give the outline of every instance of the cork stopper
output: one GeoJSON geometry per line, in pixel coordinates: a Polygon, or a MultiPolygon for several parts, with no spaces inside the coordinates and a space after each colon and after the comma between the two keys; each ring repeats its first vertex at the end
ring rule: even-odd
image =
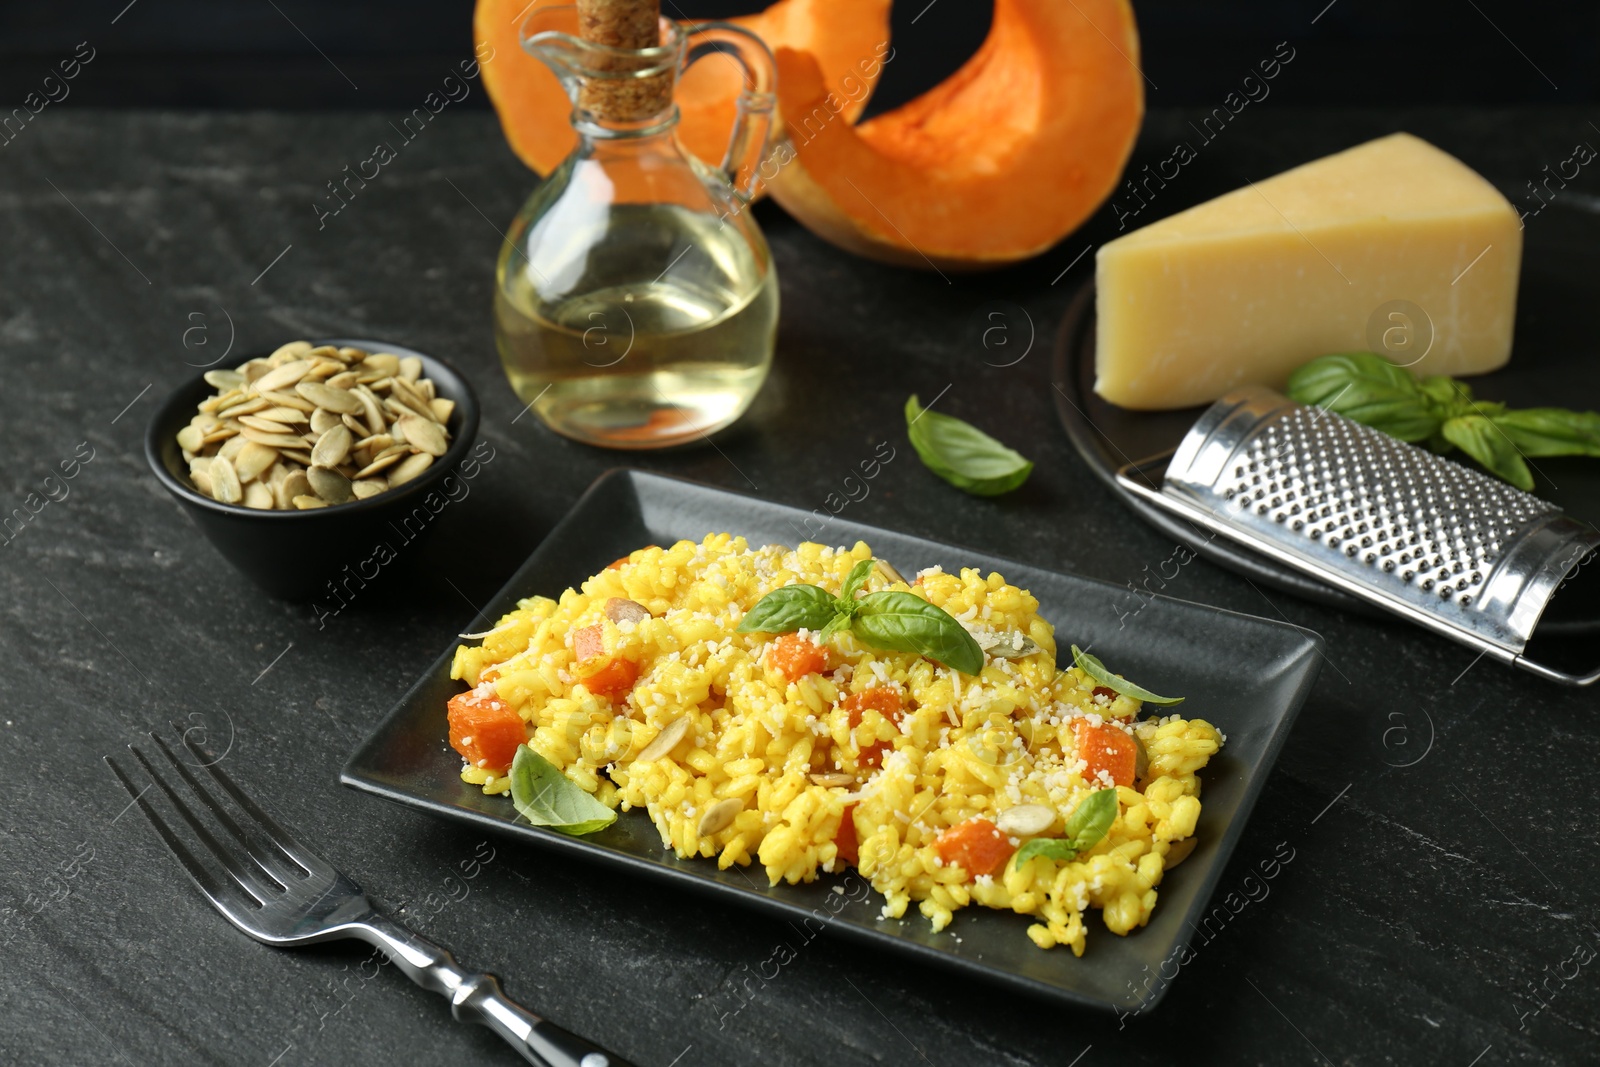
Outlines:
{"type": "MultiPolygon", "coordinates": [[[[579,38],[588,42],[621,49],[646,49],[660,46],[660,0],[577,0],[579,38]]],[[[603,120],[624,122],[645,120],[661,113],[671,105],[673,78],[671,70],[642,78],[593,77],[586,79],[580,91],[579,106],[603,120]]],[[[596,59],[593,64],[599,70],[621,72],[643,70],[657,65],[659,61],[610,56],[596,59]]]]}

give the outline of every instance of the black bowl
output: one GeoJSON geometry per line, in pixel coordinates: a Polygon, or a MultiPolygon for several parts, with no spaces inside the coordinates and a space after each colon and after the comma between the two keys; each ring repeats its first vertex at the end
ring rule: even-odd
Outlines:
{"type": "Polygon", "coordinates": [[[379,546],[407,544],[430,531],[452,496],[442,483],[456,471],[473,447],[481,414],[477,400],[466,380],[446,362],[405,347],[371,340],[336,338],[311,342],[419,357],[439,396],[456,402],[447,426],[452,436],[450,448],[419,476],[401,486],[369,498],[340,505],[301,511],[260,510],[220,503],[199,492],[191,483],[175,434],[193,418],[199,403],[215,391],[201,376],[175,390],[158,409],[146,432],[146,457],[158,480],[183,506],[220,553],[269,594],[288,600],[310,600],[349,567],[359,569],[359,579],[371,579],[367,571],[386,558],[379,546]]]}

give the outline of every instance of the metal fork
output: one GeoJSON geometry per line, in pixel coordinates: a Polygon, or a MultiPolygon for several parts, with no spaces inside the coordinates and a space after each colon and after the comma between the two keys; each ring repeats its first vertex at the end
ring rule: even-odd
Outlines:
{"type": "Polygon", "coordinates": [[[379,913],[356,883],[300,843],[245,794],[215,762],[174,724],[181,742],[246,817],[239,821],[213,790],[206,788],[155,732],[149,735],[168,763],[233,841],[222,842],[143,753],[130,744],[128,749],[227,877],[221,877],[197,858],[145,797],[150,787],[139,789],[108,755],[107,764],[203,894],[232,924],[255,940],[282,948],[352,937],[376,946],[418,985],[450,998],[455,1019],[484,1024],[516,1048],[528,1061],[547,1067],[629,1067],[623,1060],[533,1014],[504,995],[495,976],[463,970],[449,951],[379,913]]]}

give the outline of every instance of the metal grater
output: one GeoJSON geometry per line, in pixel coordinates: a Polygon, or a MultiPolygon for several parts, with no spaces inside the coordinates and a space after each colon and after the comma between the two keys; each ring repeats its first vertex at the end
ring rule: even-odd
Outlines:
{"type": "Polygon", "coordinates": [[[1558,507],[1489,476],[1323,409],[1301,405],[1267,389],[1249,388],[1229,394],[1205,411],[1172,455],[1159,491],[1136,476],[1149,464],[1132,464],[1118,472],[1119,483],[1138,496],[1289,566],[1501,660],[1557,681],[1581,685],[1600,680],[1600,669],[1576,672],[1531,660],[1523,653],[1546,607],[1559,586],[1600,548],[1600,532],[1563,514],[1558,507]]]}

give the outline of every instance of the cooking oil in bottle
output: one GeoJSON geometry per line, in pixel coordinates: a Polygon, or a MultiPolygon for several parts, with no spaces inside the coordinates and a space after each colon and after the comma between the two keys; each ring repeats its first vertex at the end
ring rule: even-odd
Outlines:
{"type": "MultiPolygon", "coordinates": [[[[571,184],[547,197],[536,195],[515,226],[499,260],[495,301],[496,341],[505,371],[517,395],[552,429],[578,440],[601,446],[638,449],[663,447],[701,439],[735,421],[753,401],[771,365],[779,306],[776,276],[761,233],[738,216],[669,203],[610,204],[597,211],[591,198],[571,194],[571,184]]],[[[552,175],[551,182],[584,182],[583,167],[575,175],[552,175]]]]}

